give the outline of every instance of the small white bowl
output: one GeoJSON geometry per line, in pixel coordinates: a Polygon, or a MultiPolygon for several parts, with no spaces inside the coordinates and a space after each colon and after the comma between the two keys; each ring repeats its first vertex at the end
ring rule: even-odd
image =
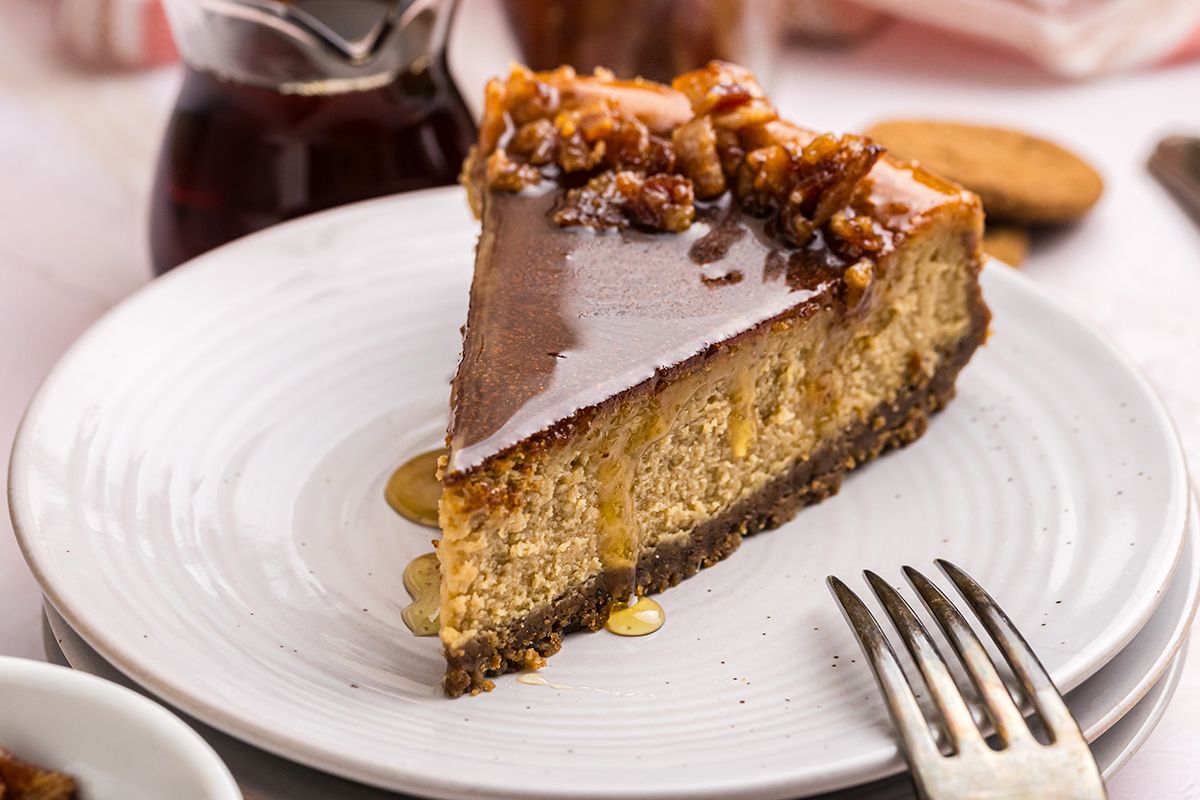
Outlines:
{"type": "Polygon", "coordinates": [[[144,696],[92,675],[37,661],[0,656],[0,745],[27,762],[71,775],[78,783],[80,800],[243,800],[236,782],[216,753],[198,734],[169,711],[144,696]]]}

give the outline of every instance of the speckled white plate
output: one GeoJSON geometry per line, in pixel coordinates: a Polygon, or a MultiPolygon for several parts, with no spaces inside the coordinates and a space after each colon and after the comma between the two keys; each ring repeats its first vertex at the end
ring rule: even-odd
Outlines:
{"type": "Polygon", "coordinates": [[[748,541],[737,555],[662,595],[669,624],[650,638],[623,639],[604,634],[573,636],[543,674],[571,690],[524,685],[509,675],[488,695],[449,701],[438,695],[441,660],[437,640],[412,638],[399,620],[405,597],[398,577],[409,559],[429,549],[429,533],[391,514],[381,496],[393,466],[440,441],[465,307],[475,231],[458,190],[449,189],[375,201],[300,220],[227,246],[152,284],[112,312],[74,346],[39,391],[19,432],[9,481],[15,523],[25,555],[52,603],[93,647],[136,681],[196,717],[277,754],[367,783],[440,797],[786,797],[852,785],[899,770],[900,762],[869,672],[823,583],[829,573],[851,577],[864,567],[898,577],[900,564],[927,565],[939,555],[960,564],[987,586],[1024,630],[1061,687],[1074,688],[1117,653],[1151,615],[1176,566],[1184,540],[1188,500],[1183,458],[1164,410],[1143,380],[1113,349],[1014,271],[985,269],[985,294],[995,313],[994,335],[960,377],[959,397],[915,444],[853,474],[838,497],[803,512],[788,527],[748,541]]]}
{"type": "MultiPolygon", "coordinates": [[[[1188,537],[1180,565],[1151,618],[1121,651],[1065,698],[1090,745],[1104,779],[1108,780],[1129,760],[1156,724],[1175,689],[1184,658],[1180,653],[1195,614],[1200,590],[1200,554],[1196,505],[1193,499],[1188,537]]],[[[229,766],[248,800],[401,800],[402,795],[338,778],[277,757],[222,733],[194,719],[185,717],[229,766]]],[[[141,690],[84,642],[48,602],[45,609],[44,641],[48,659],[141,690]]],[[[815,800],[914,800],[911,782],[906,776],[893,777],[816,797],[815,800]]]]}

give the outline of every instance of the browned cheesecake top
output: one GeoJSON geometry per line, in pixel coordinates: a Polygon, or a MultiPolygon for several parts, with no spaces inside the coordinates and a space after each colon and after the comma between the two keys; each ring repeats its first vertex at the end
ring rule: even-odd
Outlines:
{"type": "MultiPolygon", "coordinates": [[[[699,160],[677,155],[690,147],[680,129],[712,128],[713,110],[688,116],[689,97],[658,85],[575,78],[560,71],[543,77],[559,99],[573,92],[601,97],[618,120],[642,119],[651,144],[642,152],[669,151],[670,170],[659,156],[634,165],[605,162],[605,155],[570,172],[561,164],[562,133],[535,158],[506,150],[536,123],[545,135],[548,116],[534,116],[517,126],[511,112],[484,121],[480,146],[470,159],[466,178],[483,221],[461,363],[452,388],[448,482],[469,473],[486,460],[533,437],[551,435],[583,411],[669,374],[674,368],[707,357],[762,324],[835,302],[853,308],[869,288],[875,267],[906,236],[920,228],[929,212],[950,203],[975,202],[969,195],[919,170],[876,160],[878,153],[860,139],[818,137],[760,112],[756,126],[725,142],[741,151],[716,166],[720,179],[699,160]],[[816,171],[817,190],[803,197],[804,172],[789,185],[766,186],[745,175],[759,148],[745,147],[755,139],[784,159],[804,159],[805,143],[787,149],[770,143],[761,126],[774,121],[778,138],[789,143],[825,141],[827,161],[856,159],[849,169],[816,171]],[[680,215],[646,213],[643,201],[587,193],[600,177],[632,173],[628,186],[643,192],[653,177],[686,185],[687,225],[680,215]]],[[[750,77],[731,68],[723,73],[683,76],[675,84],[707,80],[709,89],[734,94],[750,77]],[[721,78],[739,85],[720,90],[721,78]]],[[[672,214],[684,205],[679,192],[667,199],[672,214]]],[[[763,107],[756,84],[741,92],[763,107]]],[[[689,103],[699,113],[706,94],[689,103]]],[[[727,116],[748,103],[717,110],[727,116]]],[[[488,95],[495,111],[496,88],[488,95]]]]}

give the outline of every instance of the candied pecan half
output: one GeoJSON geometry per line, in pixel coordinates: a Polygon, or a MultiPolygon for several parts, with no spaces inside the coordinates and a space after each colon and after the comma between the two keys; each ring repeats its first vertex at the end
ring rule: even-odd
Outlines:
{"type": "Polygon", "coordinates": [[[728,181],[736,177],[745,158],[746,151],[737,132],[724,129],[716,129],[716,142],[717,152],[721,162],[722,169],[728,181]]]}
{"type": "Polygon", "coordinates": [[[489,185],[495,189],[517,193],[539,183],[542,178],[542,173],[536,167],[518,162],[510,158],[504,148],[496,149],[487,159],[487,177],[489,185]]]}
{"type": "Polygon", "coordinates": [[[510,140],[506,149],[511,154],[521,156],[530,164],[537,166],[553,163],[557,151],[558,139],[554,124],[548,118],[541,118],[527,123],[519,128],[510,140]]]}
{"type": "Polygon", "coordinates": [[[817,226],[823,225],[850,200],[858,183],[869,172],[883,152],[883,148],[861,136],[846,134],[839,138],[831,134],[823,134],[805,147],[801,160],[801,182],[789,200],[789,205],[793,204],[817,226]]]}
{"type": "Polygon", "coordinates": [[[783,146],[795,159],[800,159],[805,148],[817,138],[818,134],[781,120],[777,119],[761,124],[742,129],[737,135],[743,147],[748,150],[773,145],[783,146]]]}
{"type": "Polygon", "coordinates": [[[726,190],[726,179],[718,149],[716,131],[709,116],[701,116],[676,128],[673,134],[672,140],[681,171],[692,179],[697,198],[714,198],[726,190]]]}
{"type": "Polygon", "coordinates": [[[605,155],[606,145],[604,141],[588,142],[576,121],[567,113],[557,116],[555,123],[558,132],[557,163],[566,173],[591,170],[600,164],[605,155]]]}
{"type": "Polygon", "coordinates": [[[646,227],[673,232],[687,230],[694,217],[694,198],[691,182],[683,176],[663,173],[649,176],[630,170],[605,171],[590,179],[585,186],[568,191],[564,201],[554,214],[554,221],[561,226],[583,226],[597,228],[623,228],[635,223],[646,227]]]}
{"type": "Polygon", "coordinates": [[[627,209],[638,223],[651,228],[671,232],[682,232],[690,226],[694,218],[694,198],[693,185],[688,178],[673,174],[657,174],[646,178],[636,192],[628,198],[627,209]]]}
{"type": "Polygon", "coordinates": [[[778,145],[771,145],[748,152],[740,168],[735,186],[735,193],[743,208],[749,212],[762,216],[782,206],[797,179],[796,162],[784,148],[778,145]]]}
{"type": "Polygon", "coordinates": [[[628,220],[624,212],[625,198],[618,184],[621,174],[609,171],[593,177],[585,186],[568,191],[562,204],[554,213],[554,222],[561,226],[580,226],[598,228],[619,228],[628,226],[628,220]]]}
{"type": "Polygon", "coordinates": [[[512,68],[506,87],[505,108],[516,125],[522,125],[537,119],[553,116],[561,106],[559,90],[553,83],[543,80],[535,73],[525,67],[517,65],[512,68]]]}
{"type": "MultiPolygon", "coordinates": [[[[672,86],[687,96],[697,118],[709,116],[716,131],[728,131],[739,135],[744,131],[749,133],[779,119],[777,113],[752,74],[743,68],[714,60],[701,69],[677,77],[672,86]]],[[[747,142],[739,143],[743,148],[750,149],[773,143],[765,141],[754,141],[747,146],[747,142]]]]}
{"type": "Polygon", "coordinates": [[[651,134],[648,148],[640,165],[648,174],[667,173],[676,171],[678,162],[676,150],[671,142],[652,134],[651,134]]]}
{"type": "Polygon", "coordinates": [[[755,100],[765,101],[765,94],[750,71],[739,66],[719,61],[711,61],[706,66],[679,76],[672,81],[672,88],[686,96],[691,103],[693,113],[697,116],[712,113],[724,113],[755,100]]]}
{"type": "Polygon", "coordinates": [[[640,168],[648,157],[650,146],[650,134],[646,125],[635,118],[621,118],[604,138],[606,147],[605,154],[605,163],[618,168],[640,168]]]}
{"type": "Polygon", "coordinates": [[[856,308],[866,293],[874,279],[874,263],[867,259],[862,259],[846,268],[844,275],[843,299],[849,308],[856,308]]]}
{"type": "Polygon", "coordinates": [[[794,247],[802,247],[811,240],[815,230],[828,221],[852,196],[854,189],[882,154],[883,149],[866,139],[850,134],[839,138],[830,132],[811,141],[797,159],[782,145],[777,144],[750,151],[738,175],[738,197],[744,209],[761,215],[775,209],[779,209],[779,234],[794,247]]]}
{"type": "Polygon", "coordinates": [[[601,98],[597,98],[587,102],[571,113],[578,128],[582,133],[587,141],[594,142],[610,135],[618,123],[615,106],[611,101],[601,98]]]}
{"type": "Polygon", "coordinates": [[[0,748],[0,797],[23,798],[42,798],[46,800],[74,800],[77,796],[77,787],[74,779],[66,774],[44,769],[19,759],[4,748],[0,748]]]}
{"type": "Polygon", "coordinates": [[[838,250],[853,257],[860,257],[867,253],[876,253],[886,245],[889,234],[880,223],[869,216],[855,214],[849,206],[831,216],[829,223],[829,230],[838,240],[838,250]]]}

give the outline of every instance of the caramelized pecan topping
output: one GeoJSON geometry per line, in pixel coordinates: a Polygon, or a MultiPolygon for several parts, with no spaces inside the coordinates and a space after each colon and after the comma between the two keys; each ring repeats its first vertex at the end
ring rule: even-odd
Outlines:
{"type": "Polygon", "coordinates": [[[653,229],[680,232],[689,228],[694,217],[693,192],[691,182],[683,176],[663,173],[648,176],[631,170],[604,171],[591,179],[585,186],[568,191],[564,202],[556,211],[553,221],[562,226],[585,226],[597,228],[619,228],[634,223],[653,229]]]}
{"type": "Polygon", "coordinates": [[[707,67],[676,77],[671,88],[644,81],[618,81],[602,70],[589,77],[578,76],[569,67],[538,73],[516,66],[506,81],[494,80],[488,84],[478,152],[486,157],[487,184],[494,190],[518,192],[556,178],[570,185],[553,216],[557,225],[617,228],[630,225],[675,232],[687,229],[695,216],[694,199],[712,200],[729,191],[744,211],[762,217],[776,214],[778,235],[791,247],[804,247],[824,225],[855,257],[882,248],[885,234],[871,219],[857,215],[849,205],[856,188],[883,151],[861,135],[817,135],[782,121],[749,70],[713,61],[707,67]]]}

